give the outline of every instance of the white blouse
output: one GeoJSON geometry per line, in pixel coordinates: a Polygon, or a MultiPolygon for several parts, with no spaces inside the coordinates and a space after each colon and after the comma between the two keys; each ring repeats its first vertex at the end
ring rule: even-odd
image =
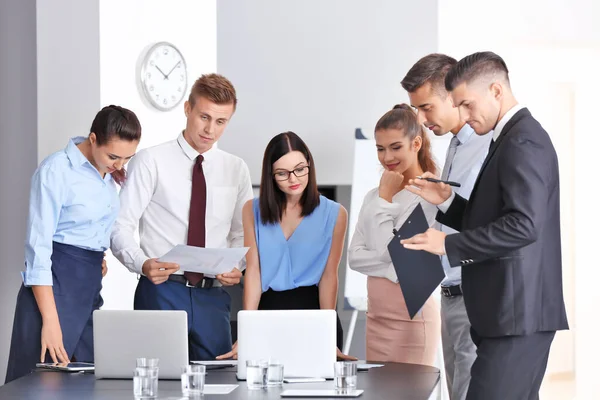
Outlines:
{"type": "Polygon", "coordinates": [[[410,215],[419,202],[422,207],[430,227],[436,223],[435,218],[437,211],[437,207],[422,199],[418,196],[404,189],[395,195],[390,203],[379,197],[379,188],[377,187],[368,192],[363,202],[353,236],[351,241],[348,255],[349,265],[351,269],[369,276],[386,278],[393,282],[398,282],[397,276],[390,257],[387,247],[394,236],[393,229],[399,229],[410,215]]]}

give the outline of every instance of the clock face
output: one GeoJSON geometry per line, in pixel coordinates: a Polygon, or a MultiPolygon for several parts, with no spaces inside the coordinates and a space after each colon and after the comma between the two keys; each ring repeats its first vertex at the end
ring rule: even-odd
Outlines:
{"type": "Polygon", "coordinates": [[[141,70],[141,82],[144,93],[151,105],[160,110],[165,111],[172,109],[179,104],[184,97],[187,89],[187,70],[184,58],[177,48],[170,43],[162,42],[156,44],[149,49],[142,63],[141,70]]]}

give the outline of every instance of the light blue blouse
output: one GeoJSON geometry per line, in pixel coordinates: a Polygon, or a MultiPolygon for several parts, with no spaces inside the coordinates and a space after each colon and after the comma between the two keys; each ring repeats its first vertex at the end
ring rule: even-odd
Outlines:
{"type": "Polygon", "coordinates": [[[32,177],[29,208],[28,227],[25,246],[25,262],[26,270],[23,274],[24,285],[52,285],[51,258],[53,241],[95,251],[104,251],[109,247],[110,233],[119,211],[119,201],[116,185],[109,173],[103,178],[76,146],[87,138],[77,137],[71,139],[65,149],[52,154],[41,163],[32,177]]]}
{"type": "Polygon", "coordinates": [[[310,215],[304,217],[290,238],[286,240],[280,223],[266,225],[261,223],[258,197],[253,200],[256,239],[260,264],[262,288],[263,293],[270,288],[276,291],[281,291],[318,284],[325,268],[330,253],[334,228],[337,220],[340,206],[339,204],[320,195],[320,203],[310,215]]]}

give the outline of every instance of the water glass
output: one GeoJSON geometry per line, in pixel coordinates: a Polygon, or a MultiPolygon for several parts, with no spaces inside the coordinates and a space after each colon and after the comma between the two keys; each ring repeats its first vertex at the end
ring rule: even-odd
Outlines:
{"type": "Polygon", "coordinates": [[[157,358],[137,358],[136,361],[136,367],[153,368],[158,368],[159,366],[159,359],[157,358]]]}
{"type": "Polygon", "coordinates": [[[267,385],[267,380],[268,362],[261,360],[248,360],[246,363],[246,375],[247,385],[248,389],[264,389],[267,385]]]}
{"type": "Polygon", "coordinates": [[[340,361],[335,363],[334,368],[334,377],[335,385],[336,389],[355,389],[357,385],[357,365],[356,363],[340,361]]]}
{"type": "Polygon", "coordinates": [[[181,384],[182,390],[183,395],[190,398],[201,397],[204,391],[206,369],[206,365],[187,365],[182,368],[181,380],[181,384]]]}
{"type": "Polygon", "coordinates": [[[267,376],[267,386],[282,386],[284,377],[284,366],[280,361],[271,359],[268,363],[267,376]]]}
{"type": "Polygon", "coordinates": [[[136,367],[134,371],[133,380],[133,386],[134,396],[136,400],[147,399],[155,399],[158,395],[158,368],[136,367]]]}

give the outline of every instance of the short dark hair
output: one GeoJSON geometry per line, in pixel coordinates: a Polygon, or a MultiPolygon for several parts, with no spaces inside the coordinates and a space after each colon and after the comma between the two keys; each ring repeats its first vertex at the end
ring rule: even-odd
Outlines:
{"type": "Polygon", "coordinates": [[[308,184],[300,200],[300,204],[302,208],[301,216],[306,216],[311,214],[320,202],[319,194],[316,179],[316,173],[314,161],[312,155],[304,141],[294,132],[288,131],[277,135],[269,142],[264,153],[259,198],[259,205],[262,224],[275,224],[280,222],[284,213],[286,204],[286,196],[278,187],[275,181],[273,170],[273,164],[283,156],[292,151],[300,151],[305,157],[309,165],[308,184]]]}
{"type": "Polygon", "coordinates": [[[197,98],[200,97],[204,97],[212,102],[220,105],[227,104],[233,104],[235,109],[237,105],[236,91],[232,83],[225,77],[219,74],[213,73],[209,74],[205,74],[196,80],[190,92],[188,101],[192,107],[194,106],[197,98]]]}
{"type": "Polygon", "coordinates": [[[490,51],[478,52],[467,56],[462,59],[455,65],[451,69],[446,76],[445,81],[445,86],[447,91],[451,91],[464,82],[470,82],[479,77],[489,74],[499,74],[510,84],[508,73],[509,72],[505,62],[500,56],[490,51]]]}
{"type": "Polygon", "coordinates": [[[442,93],[446,92],[444,84],[444,80],[448,72],[457,62],[457,60],[447,55],[437,53],[433,53],[422,58],[413,65],[401,82],[402,87],[408,92],[412,93],[427,83],[430,83],[432,89],[438,90],[442,93]]]}
{"type": "Polygon", "coordinates": [[[96,137],[97,143],[100,147],[104,145],[114,138],[116,138],[127,141],[139,141],[141,138],[141,125],[135,113],[123,107],[114,105],[110,105],[101,109],[96,115],[93,121],[90,129],[90,133],[94,133],[96,137]]]}

